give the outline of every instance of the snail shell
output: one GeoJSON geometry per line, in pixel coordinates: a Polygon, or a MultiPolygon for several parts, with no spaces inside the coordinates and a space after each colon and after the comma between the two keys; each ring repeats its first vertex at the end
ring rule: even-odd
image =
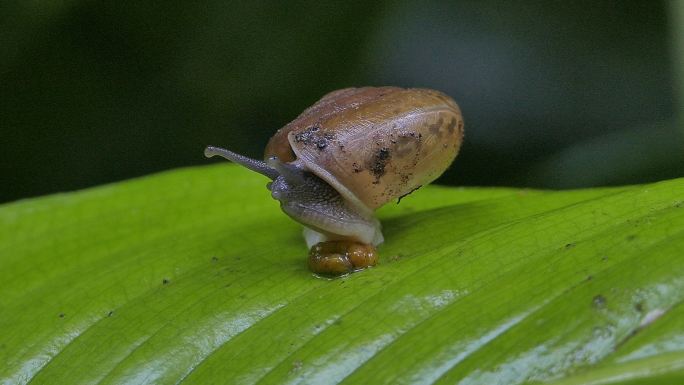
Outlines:
{"type": "Polygon", "coordinates": [[[265,148],[265,162],[247,158],[224,149],[209,147],[204,151],[207,156],[219,155],[267,176],[273,181],[267,185],[273,197],[279,201],[284,212],[305,226],[305,237],[309,247],[321,241],[345,241],[376,245],[383,241],[379,222],[374,215],[375,210],[389,201],[397,199],[434,180],[446,170],[457,155],[463,139],[463,122],[460,109],[451,98],[440,92],[427,89],[405,89],[394,87],[365,87],[343,89],[329,93],[302,113],[299,117],[276,132],[265,148]]]}
{"type": "Polygon", "coordinates": [[[298,158],[307,169],[331,185],[346,199],[360,210],[373,210],[416,189],[433,181],[447,169],[457,155],[463,138],[463,121],[460,109],[451,98],[440,92],[427,89],[405,89],[393,87],[339,89],[328,94],[275,134],[268,143],[265,150],[265,159],[275,156],[285,162],[291,162],[298,158]]]}

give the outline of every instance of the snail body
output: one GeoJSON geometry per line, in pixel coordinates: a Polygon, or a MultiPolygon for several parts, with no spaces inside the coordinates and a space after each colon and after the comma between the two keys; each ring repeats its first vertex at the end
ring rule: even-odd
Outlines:
{"type": "Polygon", "coordinates": [[[293,121],[276,132],[265,147],[264,162],[248,158],[217,147],[206,147],[205,156],[219,155],[269,177],[272,181],[267,186],[285,213],[305,226],[304,234],[308,247],[324,242],[334,241],[376,246],[383,242],[380,223],[374,215],[375,210],[390,201],[397,199],[434,180],[448,168],[458,153],[463,137],[463,122],[460,109],[452,99],[437,91],[426,89],[405,89],[394,87],[364,87],[343,89],[327,94],[293,121]]]}

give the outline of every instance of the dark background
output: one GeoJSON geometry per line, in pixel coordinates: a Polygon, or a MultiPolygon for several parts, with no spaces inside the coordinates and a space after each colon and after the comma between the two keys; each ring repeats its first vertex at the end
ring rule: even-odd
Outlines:
{"type": "Polygon", "coordinates": [[[271,1],[239,2],[209,1],[199,4],[183,1],[151,2],[77,1],[65,2],[1,2],[0,11],[0,202],[55,192],[77,189],[178,167],[213,163],[202,156],[205,144],[219,145],[258,158],[269,136],[328,91],[349,86],[386,85],[435,88],[451,95],[461,106],[465,117],[466,141],[458,160],[439,182],[462,185],[511,185],[550,188],[565,188],[645,182],[684,175],[684,143],[681,123],[682,41],[682,2],[672,1],[540,1],[324,2],[271,1]]]}

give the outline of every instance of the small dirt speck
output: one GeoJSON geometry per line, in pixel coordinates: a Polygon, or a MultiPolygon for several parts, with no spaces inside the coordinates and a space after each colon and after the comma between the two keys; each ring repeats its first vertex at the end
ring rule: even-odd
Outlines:
{"type": "Polygon", "coordinates": [[[375,182],[378,182],[380,177],[384,175],[386,171],[385,168],[391,157],[390,150],[386,147],[382,147],[376,151],[374,155],[370,161],[367,168],[372,172],[376,179],[375,182]]]}
{"type": "Polygon", "coordinates": [[[644,306],[642,302],[636,302],[634,306],[635,310],[640,313],[643,313],[644,309],[644,306]]]}
{"type": "Polygon", "coordinates": [[[292,363],[292,367],[291,372],[297,372],[302,369],[303,365],[303,363],[301,360],[297,360],[292,363]]]}
{"type": "Polygon", "coordinates": [[[65,317],[65,313],[59,313],[59,318],[64,318],[65,317]]]}
{"type": "Polygon", "coordinates": [[[169,279],[165,278],[162,280],[162,284],[164,285],[168,285],[166,284],[170,283],[169,279]]]}
{"type": "Polygon", "coordinates": [[[607,301],[606,296],[605,298],[602,294],[598,294],[592,298],[592,305],[597,309],[601,309],[605,308],[607,301]]]}
{"type": "Polygon", "coordinates": [[[334,139],[334,135],[330,133],[321,134],[319,131],[320,128],[317,124],[306,129],[299,133],[295,134],[294,138],[297,143],[302,143],[306,145],[314,145],[320,150],[325,149],[328,145],[328,141],[334,139]]]}

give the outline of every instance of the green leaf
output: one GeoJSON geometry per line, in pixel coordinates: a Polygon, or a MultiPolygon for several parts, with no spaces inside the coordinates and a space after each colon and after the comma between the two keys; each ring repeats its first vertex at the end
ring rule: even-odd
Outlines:
{"type": "Polygon", "coordinates": [[[514,384],[548,382],[558,385],[684,383],[684,203],[684,179],[631,187],[555,192],[497,189],[427,187],[380,211],[386,237],[378,267],[338,279],[319,279],[306,270],[306,250],[298,225],[284,215],[265,189],[265,178],[228,165],[174,171],[79,192],[16,202],[0,207],[0,377],[3,383],[117,384],[306,383],[392,384],[405,383],[514,384]]]}

